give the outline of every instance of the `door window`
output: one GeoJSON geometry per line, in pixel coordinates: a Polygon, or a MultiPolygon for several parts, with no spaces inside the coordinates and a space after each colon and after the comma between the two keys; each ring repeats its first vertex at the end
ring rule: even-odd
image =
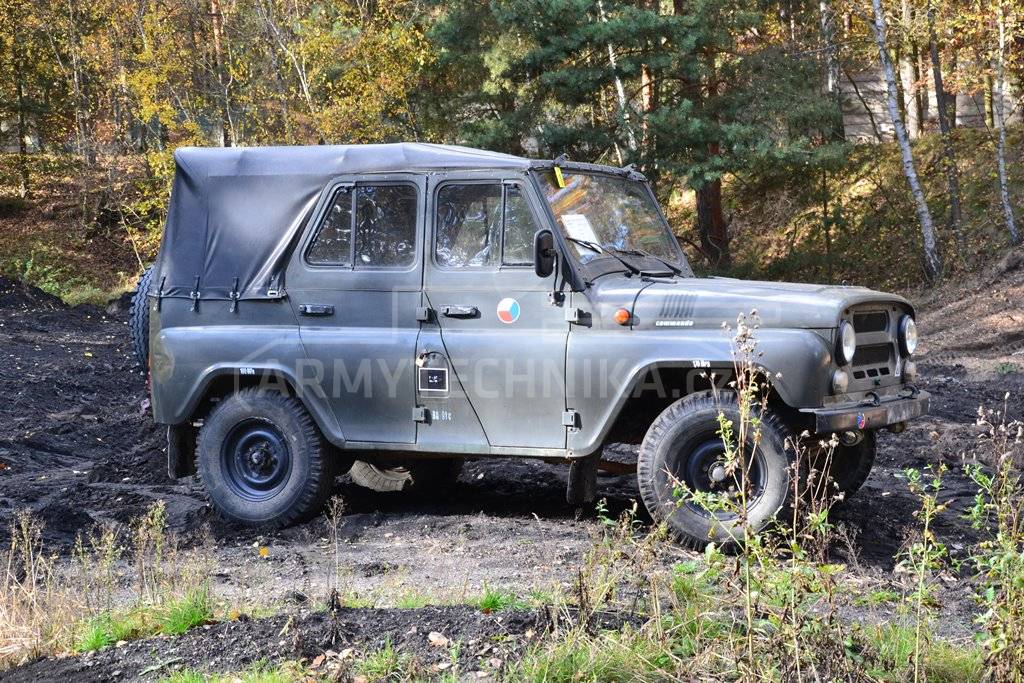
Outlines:
{"type": "Polygon", "coordinates": [[[447,268],[470,268],[493,267],[500,263],[506,265],[531,265],[533,261],[533,239],[537,226],[527,201],[518,185],[503,185],[499,183],[444,184],[438,192],[435,219],[434,259],[439,266],[447,268]]]}
{"type": "Polygon", "coordinates": [[[415,186],[403,184],[382,184],[338,188],[307,252],[306,260],[312,265],[353,266],[357,268],[398,268],[411,266],[415,260],[417,193],[415,186]]]}

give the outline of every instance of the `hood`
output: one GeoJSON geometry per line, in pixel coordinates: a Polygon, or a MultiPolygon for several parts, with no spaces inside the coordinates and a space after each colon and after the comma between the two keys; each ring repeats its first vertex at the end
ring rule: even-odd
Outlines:
{"type": "Polygon", "coordinates": [[[638,278],[612,274],[594,282],[591,293],[602,321],[611,321],[616,309],[625,308],[632,312],[633,329],[672,328],[720,328],[722,324],[735,325],[738,316],[757,310],[762,328],[823,329],[836,327],[843,310],[854,305],[873,302],[899,303],[912,311],[910,304],[900,296],[858,287],[751,281],[728,278],[677,278],[670,280],[645,281],[638,278]]]}

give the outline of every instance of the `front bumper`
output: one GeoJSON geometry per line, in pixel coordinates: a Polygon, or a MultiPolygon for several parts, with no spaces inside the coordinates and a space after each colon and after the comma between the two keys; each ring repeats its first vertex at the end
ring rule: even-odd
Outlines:
{"type": "Polygon", "coordinates": [[[813,415],[815,422],[815,432],[824,433],[861,429],[874,429],[902,422],[926,414],[929,406],[930,396],[926,391],[917,391],[913,396],[884,397],[877,403],[858,403],[824,408],[802,409],[803,413],[813,415]]]}

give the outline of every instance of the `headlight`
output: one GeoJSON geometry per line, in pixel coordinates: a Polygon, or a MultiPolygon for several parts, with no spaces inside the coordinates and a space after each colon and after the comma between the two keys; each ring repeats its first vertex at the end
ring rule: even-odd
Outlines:
{"type": "Polygon", "coordinates": [[[918,334],[915,321],[910,315],[905,315],[900,319],[898,332],[899,344],[902,352],[906,357],[914,354],[918,345],[918,334]]]}
{"type": "Polygon", "coordinates": [[[837,360],[839,365],[845,365],[852,362],[856,349],[856,334],[852,324],[848,321],[844,321],[840,324],[838,337],[837,360]]]}

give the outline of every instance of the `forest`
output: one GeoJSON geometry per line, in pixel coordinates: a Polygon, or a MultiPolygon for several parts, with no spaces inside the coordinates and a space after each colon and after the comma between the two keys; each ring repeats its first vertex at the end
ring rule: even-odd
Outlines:
{"type": "Polygon", "coordinates": [[[1020,5],[1013,0],[956,2],[936,0],[823,0],[819,2],[744,0],[531,0],[477,1],[135,0],[3,0],[0,71],[3,213],[11,219],[0,269],[78,301],[127,287],[155,251],[163,219],[175,147],[188,145],[344,144],[395,141],[455,143],[536,157],[635,165],[651,180],[693,262],[706,271],[913,287],[985,262],[1003,246],[1021,241],[1014,206],[1019,188],[1020,135],[1015,127],[1021,93],[1020,5]],[[870,117],[872,140],[846,129],[858,104],[870,117]],[[17,217],[27,201],[53,220],[21,225],[17,217]],[[864,257],[865,242],[887,244],[884,265],[864,257]],[[858,74],[870,74],[878,87],[867,90],[858,74]]]}

